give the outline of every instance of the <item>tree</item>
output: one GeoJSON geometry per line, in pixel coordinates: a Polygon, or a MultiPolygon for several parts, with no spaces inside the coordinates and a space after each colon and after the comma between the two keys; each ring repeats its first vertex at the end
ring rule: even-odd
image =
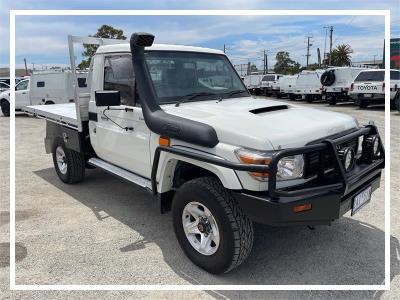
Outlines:
{"type": "MultiPolygon", "coordinates": [[[[103,38],[117,39],[126,40],[126,36],[123,35],[123,30],[114,28],[114,27],[107,25],[103,25],[98,29],[96,34],[90,36],[94,37],[103,38]]],[[[95,53],[98,47],[97,45],[87,44],[83,44],[84,50],[82,54],[83,57],[87,57],[86,58],[85,60],[84,58],[78,66],[78,68],[84,69],[89,67],[91,59],[95,53]]]]}
{"type": "MultiPolygon", "coordinates": [[[[332,54],[331,65],[336,66],[350,66],[351,64],[351,54],[354,52],[350,45],[346,44],[341,44],[332,50],[332,54]]],[[[328,53],[327,57],[324,62],[325,65],[328,65],[329,63],[330,54],[328,53]]]]}
{"type": "Polygon", "coordinates": [[[257,72],[258,70],[257,66],[255,64],[251,64],[250,68],[250,72],[257,72]]]}
{"type": "Polygon", "coordinates": [[[322,68],[317,64],[319,63],[312,63],[314,64],[309,64],[308,70],[316,70],[322,68]]]}
{"type": "Polygon", "coordinates": [[[300,64],[297,62],[291,59],[289,53],[284,51],[281,51],[276,54],[276,62],[274,66],[274,71],[275,73],[284,74],[295,74],[299,72],[300,72],[300,64]]]}

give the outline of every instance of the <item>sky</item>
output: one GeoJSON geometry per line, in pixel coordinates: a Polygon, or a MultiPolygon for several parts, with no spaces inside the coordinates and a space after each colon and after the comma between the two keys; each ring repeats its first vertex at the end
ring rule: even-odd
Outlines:
{"type": "MultiPolygon", "coordinates": [[[[333,37],[333,48],[339,44],[349,44],[354,50],[352,61],[359,61],[378,59],[382,59],[384,39],[384,18],[380,16],[225,16],[16,16],[16,65],[21,68],[25,57],[29,68],[34,63],[38,69],[53,65],[68,65],[67,34],[86,36],[95,33],[98,27],[105,24],[121,29],[128,38],[134,31],[146,31],[154,34],[156,43],[192,45],[221,49],[226,45],[226,53],[234,64],[243,64],[249,61],[261,68],[263,50],[267,50],[268,64],[271,68],[275,62],[275,56],[278,51],[288,51],[293,59],[305,66],[306,58],[307,36],[311,36],[310,63],[317,62],[317,47],[323,53],[325,48],[326,26],[334,26],[333,37]]],[[[400,0],[363,1],[359,0],[289,1],[234,0],[228,1],[181,1],[177,0],[163,1],[129,1],[119,0],[109,1],[77,0],[59,1],[39,0],[31,1],[27,0],[9,1],[0,0],[0,67],[9,66],[9,9],[16,9],[227,9],[391,9],[391,37],[400,37],[400,0]]],[[[81,49],[77,49],[79,63],[81,49]]]]}

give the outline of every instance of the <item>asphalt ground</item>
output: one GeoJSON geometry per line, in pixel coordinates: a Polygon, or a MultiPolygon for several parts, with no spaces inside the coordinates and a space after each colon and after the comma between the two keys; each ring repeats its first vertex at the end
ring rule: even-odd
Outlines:
{"type": "MultiPolygon", "coordinates": [[[[157,202],[145,191],[122,181],[100,170],[88,170],[85,181],[74,185],[65,185],[58,178],[54,170],[51,155],[46,155],[44,149],[45,121],[19,114],[16,118],[16,284],[25,284],[235,284],[383,284],[384,277],[384,179],[368,205],[352,217],[348,214],[330,226],[319,226],[312,230],[305,227],[272,227],[257,225],[253,250],[248,260],[239,268],[228,274],[216,276],[208,274],[191,263],[179,246],[173,231],[170,212],[160,216],[157,202]]],[[[399,241],[400,229],[398,218],[400,206],[398,202],[399,194],[400,141],[398,131],[400,123],[400,113],[391,111],[391,176],[392,180],[391,203],[391,291],[386,292],[376,291],[244,291],[131,291],[121,292],[75,291],[9,291],[9,119],[0,115],[0,212],[0,297],[5,298],[30,299],[57,298],[80,298],[91,299],[108,298],[227,299],[399,299],[400,247],[399,241]]],[[[357,118],[362,125],[373,119],[384,138],[384,110],[381,106],[361,109],[349,104],[341,104],[331,107],[323,103],[297,103],[302,105],[349,114],[357,118]]]]}

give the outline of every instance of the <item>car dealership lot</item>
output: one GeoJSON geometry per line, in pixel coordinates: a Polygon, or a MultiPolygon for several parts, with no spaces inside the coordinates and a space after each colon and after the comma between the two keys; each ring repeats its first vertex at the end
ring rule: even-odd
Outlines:
{"type": "MultiPolygon", "coordinates": [[[[235,271],[225,275],[216,276],[208,274],[195,266],[186,258],[175,239],[170,214],[160,215],[156,201],[144,191],[98,170],[88,170],[86,180],[74,186],[63,184],[55,174],[51,156],[44,153],[45,121],[18,114],[16,118],[16,255],[16,284],[381,284],[384,279],[384,196],[383,181],[380,189],[374,193],[372,202],[351,218],[349,214],[330,226],[321,226],[312,231],[305,227],[276,228],[264,226],[256,226],[256,242],[248,261],[235,271]]],[[[0,145],[1,191],[1,234],[0,238],[2,291],[7,285],[9,269],[7,265],[9,200],[8,195],[8,118],[0,117],[0,132],[2,141],[0,145]]],[[[400,283],[397,277],[400,271],[398,261],[400,228],[394,217],[399,215],[399,207],[396,202],[399,189],[398,179],[400,162],[399,151],[399,112],[392,111],[392,233],[391,243],[392,255],[392,289],[396,291],[400,283]]],[[[347,113],[357,118],[362,125],[374,119],[384,138],[384,112],[382,107],[373,107],[362,110],[346,103],[331,107],[323,103],[308,104],[304,102],[297,102],[303,105],[347,113]]],[[[264,293],[219,291],[215,292],[190,292],[191,295],[206,298],[261,298],[264,293]]],[[[295,292],[298,297],[325,297],[327,292],[295,292]]],[[[386,293],[363,292],[362,296],[393,297],[396,292],[386,293]]],[[[340,298],[359,297],[361,292],[342,292],[335,295],[340,298]]],[[[285,298],[291,293],[269,293],[270,297],[285,298]]],[[[173,296],[171,292],[157,292],[153,297],[173,296]]],[[[151,297],[147,293],[141,292],[136,295],[151,297]]],[[[40,292],[29,295],[40,297],[40,292]]]]}

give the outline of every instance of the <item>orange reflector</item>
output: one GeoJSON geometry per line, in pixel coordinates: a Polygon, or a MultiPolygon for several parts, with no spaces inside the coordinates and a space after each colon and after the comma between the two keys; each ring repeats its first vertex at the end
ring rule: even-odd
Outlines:
{"type": "Polygon", "coordinates": [[[293,207],[293,211],[296,213],[297,213],[310,210],[312,209],[312,204],[308,203],[309,204],[304,204],[298,205],[293,207]]]}
{"type": "Polygon", "coordinates": [[[169,147],[170,145],[170,141],[169,137],[164,136],[160,136],[159,139],[159,144],[160,146],[164,146],[169,147]]]}
{"type": "MultiPolygon", "coordinates": [[[[269,158],[255,158],[250,156],[242,155],[240,157],[241,162],[247,164],[251,164],[268,165],[271,161],[271,159],[269,158]]],[[[270,175],[266,172],[265,173],[259,172],[248,172],[252,175],[256,177],[262,178],[266,178],[270,175]]]]}

